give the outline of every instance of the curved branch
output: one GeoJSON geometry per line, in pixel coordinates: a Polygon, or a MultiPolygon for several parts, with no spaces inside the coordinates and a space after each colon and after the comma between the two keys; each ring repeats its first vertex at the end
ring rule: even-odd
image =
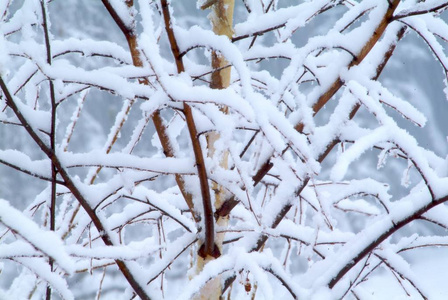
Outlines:
{"type": "Polygon", "coordinates": [[[270,273],[280,281],[281,283],[288,291],[294,299],[298,299],[298,295],[296,294],[292,288],[288,283],[285,278],[276,272],[271,268],[262,268],[266,271],[270,273]]]}
{"type": "MultiPolygon", "coordinates": [[[[128,64],[127,62],[123,60],[118,57],[113,56],[112,54],[108,54],[92,52],[94,53],[88,53],[87,57],[94,57],[98,56],[99,57],[110,58],[114,60],[115,60],[121,64],[128,64]]],[[[53,58],[57,58],[64,55],[74,53],[78,53],[82,55],[82,56],[86,56],[85,52],[81,50],[67,50],[54,55],[53,54],[53,58]]]]}
{"type": "Polygon", "coordinates": [[[441,4],[432,8],[422,10],[408,11],[403,12],[396,15],[391,19],[394,20],[400,20],[400,19],[412,16],[420,15],[434,12],[438,12],[437,11],[446,9],[448,7],[448,3],[443,3],[445,4],[441,4]]]}
{"type": "MultiPolygon", "coordinates": [[[[58,169],[56,166],[54,161],[51,161],[51,177],[50,196],[49,215],[50,231],[55,231],[56,221],[56,194],[58,169]]],[[[56,107],[57,109],[54,84],[53,80],[49,80],[50,98],[50,105],[51,107],[50,112],[51,116],[50,121],[50,146],[52,151],[55,151],[56,147],[56,124],[57,120],[56,113],[56,107]]],[[[52,64],[52,59],[50,37],[50,32],[49,32],[46,7],[47,4],[45,0],[41,0],[41,10],[43,22],[42,25],[44,33],[45,46],[46,50],[47,60],[47,64],[50,65],[52,64]]],[[[50,272],[54,272],[54,260],[50,256],[49,261],[50,272]]],[[[50,285],[47,285],[46,294],[46,298],[49,299],[51,298],[51,289],[50,285]]]]}
{"type": "MultiPolygon", "coordinates": [[[[192,233],[191,229],[181,221],[170,213],[165,210],[159,206],[153,203],[146,197],[147,202],[146,203],[158,210],[163,214],[171,218],[172,219],[184,228],[189,232],[192,233]]],[[[128,198],[132,198],[134,197],[130,197],[128,198]]]]}
{"type": "Polygon", "coordinates": [[[435,49],[434,48],[431,43],[426,37],[423,33],[420,32],[417,28],[402,20],[399,20],[399,22],[401,22],[413,30],[423,39],[437,59],[443,68],[446,76],[447,73],[448,75],[448,66],[444,64],[442,59],[435,49]]]}
{"type": "Polygon", "coordinates": [[[411,158],[404,150],[404,149],[394,142],[394,143],[399,150],[409,159],[417,170],[420,175],[425,183],[425,184],[427,187],[431,196],[431,198],[435,200],[436,198],[432,185],[430,183],[428,178],[425,174],[422,169],[415,161],[415,159],[411,158]]]}

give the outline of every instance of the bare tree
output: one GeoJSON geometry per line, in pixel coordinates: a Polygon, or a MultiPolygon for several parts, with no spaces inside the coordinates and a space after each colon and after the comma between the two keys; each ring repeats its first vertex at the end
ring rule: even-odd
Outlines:
{"type": "Polygon", "coordinates": [[[31,0],[3,0],[0,4],[0,131],[3,135],[0,153],[0,163],[8,168],[8,174],[22,173],[32,177],[17,180],[11,199],[0,200],[0,256],[8,285],[0,291],[8,298],[51,299],[55,294],[64,299],[84,298],[207,299],[286,296],[296,299],[361,297],[384,288],[385,278],[395,278],[398,288],[385,291],[433,300],[439,291],[428,288],[426,282],[413,268],[408,255],[423,248],[448,246],[448,241],[440,229],[447,229],[448,186],[446,153],[437,153],[420,143],[432,130],[437,118],[428,118],[398,88],[403,71],[390,75],[400,47],[416,37],[441,67],[446,85],[448,61],[442,45],[448,41],[448,26],[443,17],[448,1],[324,0],[296,2],[265,0],[199,0],[197,11],[207,11],[209,22],[202,17],[185,18],[193,10],[167,0],[105,0],[94,2],[31,0]],[[88,30],[59,31],[61,21],[78,12],[71,7],[87,7],[109,25],[94,27],[98,32],[119,31],[111,40],[90,36],[88,30]],[[13,198],[26,199],[23,205],[13,198]],[[22,196],[32,190],[32,197],[22,196]]]}

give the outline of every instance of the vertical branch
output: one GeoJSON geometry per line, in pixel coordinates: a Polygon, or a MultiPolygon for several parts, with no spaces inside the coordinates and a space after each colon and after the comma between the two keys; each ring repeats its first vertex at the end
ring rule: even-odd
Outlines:
{"type": "MultiPolygon", "coordinates": [[[[200,8],[204,9],[211,7],[212,11],[209,16],[215,34],[225,36],[231,40],[233,33],[233,20],[234,0],[214,0],[207,3],[200,8]]],[[[211,63],[213,71],[211,77],[210,88],[215,89],[222,89],[227,88],[230,84],[231,74],[231,70],[226,59],[218,52],[212,50],[212,61],[211,63]]],[[[226,201],[226,190],[215,182],[212,182],[212,190],[214,191],[216,212],[215,215],[217,225],[221,228],[226,228],[228,224],[230,210],[239,202],[232,200],[226,201]]],[[[201,289],[200,298],[215,299],[219,299],[222,292],[221,276],[217,276],[205,284],[201,289]]],[[[213,157],[216,151],[215,143],[221,138],[219,132],[211,132],[207,134],[208,156],[213,157]]],[[[202,271],[205,265],[211,258],[203,257],[199,257],[196,262],[196,272],[202,271]]],[[[228,169],[228,151],[224,151],[219,158],[219,163],[222,168],[228,169]]],[[[225,236],[225,232],[217,234],[215,240],[217,249],[222,250],[223,241],[225,236]]],[[[220,108],[223,113],[228,113],[228,108],[224,106],[220,108]]]]}
{"type": "MultiPolygon", "coordinates": [[[[204,257],[211,256],[216,257],[220,256],[220,250],[215,246],[214,217],[207,174],[206,172],[204,158],[199,140],[199,136],[196,127],[191,108],[188,104],[184,102],[183,107],[187,125],[194,152],[200,185],[204,212],[205,240],[199,251],[199,256],[204,257]]],[[[182,60],[177,42],[172,26],[171,17],[168,5],[167,0],[161,0],[161,4],[165,25],[165,27],[177,68],[177,72],[181,73],[185,71],[184,65],[182,60]]]]}
{"type": "Polygon", "coordinates": [[[205,164],[201,146],[199,142],[199,137],[193,117],[191,107],[186,103],[184,103],[184,111],[191,141],[192,141],[193,147],[200,184],[204,213],[205,237],[204,243],[199,252],[199,256],[206,257],[208,256],[219,257],[221,252],[215,246],[214,217],[207,174],[206,173],[205,164]]]}
{"type": "MultiPolygon", "coordinates": [[[[54,85],[53,81],[49,79],[50,100],[51,106],[50,110],[51,118],[50,123],[50,147],[52,152],[54,153],[56,148],[56,103],[54,85]]],[[[50,206],[50,230],[55,231],[56,198],[56,184],[58,171],[53,161],[51,161],[51,183],[50,206]]],[[[51,66],[52,60],[51,47],[49,33],[46,8],[46,0],[41,0],[42,25],[43,27],[46,50],[47,58],[47,63],[51,66]]],[[[51,289],[50,285],[47,285],[46,294],[46,299],[49,300],[51,299],[51,289]]],[[[49,260],[50,268],[53,273],[54,270],[54,261],[50,256],[49,260]]]]}
{"type": "MultiPolygon", "coordinates": [[[[56,144],[55,138],[56,124],[56,106],[55,93],[53,81],[49,78],[50,96],[51,109],[50,142],[50,148],[55,152],[56,144]]],[[[45,40],[47,56],[47,62],[50,66],[52,62],[51,47],[50,42],[48,25],[46,11],[46,7],[45,0],[41,0],[41,5],[43,21],[43,25],[45,40]]],[[[54,208],[56,193],[56,180],[57,170],[53,162],[52,162],[51,166],[52,170],[51,207],[50,209],[51,213],[50,222],[50,229],[54,231],[55,227],[55,221],[54,208]]]]}

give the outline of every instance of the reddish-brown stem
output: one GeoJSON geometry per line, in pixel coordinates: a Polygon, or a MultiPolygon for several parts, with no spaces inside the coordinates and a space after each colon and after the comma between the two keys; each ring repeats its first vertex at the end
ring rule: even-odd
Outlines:
{"type": "Polygon", "coordinates": [[[126,25],[121,18],[120,18],[115,10],[110,3],[109,0],[101,0],[103,4],[116,23],[120,29],[126,36],[131,35],[133,31],[132,28],[127,27],[126,25]]]}
{"type": "MultiPolygon", "coordinates": [[[[208,180],[206,171],[204,158],[199,140],[199,136],[196,127],[191,107],[184,101],[183,108],[190,137],[195,157],[197,170],[200,183],[201,193],[204,212],[205,238],[204,243],[199,252],[200,256],[205,257],[209,255],[217,258],[220,254],[216,246],[215,248],[214,238],[215,234],[214,229],[214,217],[208,180]]],[[[174,57],[178,73],[181,73],[185,71],[184,65],[180,53],[176,38],[173,29],[167,0],[161,0],[161,4],[166,30],[171,48],[172,53],[174,57]]]]}
{"type": "MultiPolygon", "coordinates": [[[[393,14],[398,5],[401,0],[394,0],[390,5],[386,13],[383,17],[381,21],[371,37],[364,46],[356,57],[353,58],[348,67],[349,70],[351,67],[359,65],[364,59],[378,41],[383,34],[392,19],[393,14]]],[[[342,86],[343,82],[341,78],[337,78],[331,86],[325,93],[321,95],[317,101],[313,106],[314,115],[316,115],[321,109],[335,94],[342,86]]]]}

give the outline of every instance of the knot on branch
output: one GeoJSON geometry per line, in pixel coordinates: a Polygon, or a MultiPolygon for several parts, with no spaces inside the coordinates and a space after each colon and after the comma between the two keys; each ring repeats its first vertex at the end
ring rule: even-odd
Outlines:
{"type": "Polygon", "coordinates": [[[208,256],[210,256],[216,259],[217,258],[221,256],[221,251],[220,251],[218,246],[214,243],[212,251],[207,251],[206,246],[205,248],[205,243],[203,243],[200,248],[198,252],[198,255],[203,258],[205,259],[208,256]]]}

